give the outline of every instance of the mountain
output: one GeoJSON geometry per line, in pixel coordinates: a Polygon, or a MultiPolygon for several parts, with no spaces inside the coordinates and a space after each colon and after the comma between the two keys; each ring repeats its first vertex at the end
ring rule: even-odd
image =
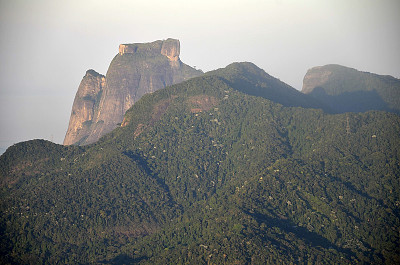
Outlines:
{"type": "Polygon", "coordinates": [[[99,104],[102,93],[106,85],[106,77],[93,70],[88,70],[80,83],[78,90],[73,103],[69,125],[64,141],[65,146],[66,145],[83,143],[93,131],[93,121],[98,114],[99,110],[99,104]]]}
{"type": "Polygon", "coordinates": [[[400,117],[392,113],[373,111],[364,113],[328,114],[321,110],[283,105],[253,94],[256,87],[261,95],[267,95],[277,80],[267,78],[264,72],[250,63],[237,63],[227,67],[145,95],[127,111],[120,126],[93,144],[84,146],[61,146],[42,140],[23,142],[10,147],[0,158],[0,218],[1,263],[20,264],[44,263],[103,264],[398,264],[400,260],[399,212],[400,140],[400,117]],[[263,87],[258,86],[260,80],[266,81],[263,87]],[[249,71],[255,75],[248,79],[249,71]]]}
{"type": "Polygon", "coordinates": [[[364,112],[370,110],[383,110],[400,114],[400,80],[390,76],[386,76],[363,72],[350,68],[338,65],[328,65],[311,68],[313,69],[308,70],[304,78],[302,92],[312,96],[328,106],[334,113],[355,112],[364,112]]]}
{"type": "Polygon", "coordinates": [[[207,75],[212,75],[222,77],[229,85],[237,90],[245,93],[251,95],[262,97],[283,105],[286,106],[310,108],[318,108],[325,109],[325,105],[321,104],[319,101],[308,95],[302,93],[276,78],[271,76],[261,69],[252,63],[246,62],[240,63],[233,63],[224,68],[223,68],[208,72],[207,75]]]}
{"type": "Polygon", "coordinates": [[[193,77],[201,75],[202,72],[182,63],[179,57],[180,53],[180,44],[178,40],[172,39],[162,40],[150,43],[122,44],[119,47],[119,52],[112,61],[107,72],[106,77],[92,70],[88,70],[80,83],[73,105],[68,129],[64,141],[64,145],[83,145],[95,142],[101,137],[114,129],[122,122],[124,113],[138,100],[146,93],[151,93],[162,88],[169,85],[178,83],[193,77]]]}
{"type": "Polygon", "coordinates": [[[4,153],[6,150],[6,148],[2,147],[0,147],[0,155],[4,153]]]}

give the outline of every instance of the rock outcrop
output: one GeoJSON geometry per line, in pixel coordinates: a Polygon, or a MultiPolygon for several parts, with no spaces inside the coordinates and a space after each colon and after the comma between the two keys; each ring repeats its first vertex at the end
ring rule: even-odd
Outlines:
{"type": "Polygon", "coordinates": [[[89,135],[92,126],[92,122],[94,118],[97,113],[98,105],[99,100],[106,83],[105,76],[102,75],[93,70],[88,70],[82,80],[80,84],[76,95],[74,101],[73,105],[68,129],[64,141],[64,145],[69,145],[75,143],[78,139],[82,139],[89,135]]]}
{"type": "Polygon", "coordinates": [[[379,75],[371,73],[358,71],[358,70],[338,65],[327,65],[315,67],[308,70],[303,80],[303,85],[302,92],[312,96],[327,106],[333,113],[354,112],[362,112],[370,110],[383,110],[400,114],[400,80],[390,76],[379,75]]]}
{"type": "Polygon", "coordinates": [[[138,100],[146,93],[150,93],[170,85],[178,83],[193,77],[201,75],[202,72],[182,63],[179,57],[180,51],[180,45],[179,40],[173,39],[162,40],[149,43],[123,44],[119,45],[119,52],[112,61],[105,77],[90,69],[83,79],[76,95],[73,106],[68,130],[64,141],[64,145],[83,145],[95,142],[102,136],[108,133],[117,127],[122,122],[124,113],[138,100]]]}
{"type": "Polygon", "coordinates": [[[329,67],[318,66],[308,70],[303,80],[303,84],[302,91],[303,93],[307,94],[313,91],[314,88],[322,86],[329,80],[329,78],[332,74],[332,70],[329,69],[329,67]]]}
{"type": "Polygon", "coordinates": [[[169,40],[164,41],[161,48],[161,54],[167,56],[170,61],[177,61],[179,60],[180,50],[180,45],[179,41],[171,39],[167,39],[169,40]]]}

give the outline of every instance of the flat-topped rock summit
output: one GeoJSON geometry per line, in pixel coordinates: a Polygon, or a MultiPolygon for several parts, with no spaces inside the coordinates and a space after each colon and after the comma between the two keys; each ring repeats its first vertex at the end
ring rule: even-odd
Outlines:
{"type": "Polygon", "coordinates": [[[126,54],[145,53],[149,54],[152,53],[156,54],[161,54],[167,57],[171,61],[178,61],[180,53],[180,44],[179,40],[173,39],[169,39],[162,41],[156,41],[152,43],[148,44],[136,43],[138,44],[119,44],[119,54],[122,55],[126,54]]]}
{"type": "Polygon", "coordinates": [[[83,145],[95,142],[102,136],[116,128],[122,122],[124,113],[146,93],[150,93],[170,85],[175,84],[202,74],[202,71],[193,68],[183,63],[180,59],[180,42],[176,39],[168,39],[147,43],[120,44],[118,53],[112,61],[105,76],[89,69],[82,80],[77,92],[72,109],[69,125],[63,145],[83,145]]]}

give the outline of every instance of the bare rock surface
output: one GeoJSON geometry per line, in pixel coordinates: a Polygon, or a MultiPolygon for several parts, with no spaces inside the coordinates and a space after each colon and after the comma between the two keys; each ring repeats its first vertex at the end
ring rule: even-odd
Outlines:
{"type": "Polygon", "coordinates": [[[96,142],[101,137],[114,129],[122,123],[125,112],[138,100],[144,95],[202,74],[202,71],[193,68],[180,61],[180,41],[175,39],[168,39],[147,43],[125,44],[119,45],[119,51],[112,61],[105,77],[90,69],[83,78],[77,92],[72,109],[69,125],[63,145],[84,145],[96,142]]]}

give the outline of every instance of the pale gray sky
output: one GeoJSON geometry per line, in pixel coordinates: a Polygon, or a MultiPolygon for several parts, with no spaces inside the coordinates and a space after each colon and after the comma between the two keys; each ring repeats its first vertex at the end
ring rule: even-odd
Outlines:
{"type": "Polygon", "coordinates": [[[105,75],[110,62],[117,52],[119,43],[149,42],[170,37],[181,40],[181,58],[183,62],[206,71],[222,67],[234,61],[251,61],[268,73],[301,90],[303,76],[308,69],[315,66],[335,63],[374,73],[391,75],[400,79],[400,1],[396,0],[179,0],[162,1],[158,0],[61,0],[0,0],[0,148],[22,141],[38,138],[52,140],[57,143],[62,143],[67,128],[73,100],[79,84],[87,69],[93,69],[105,75]]]}

